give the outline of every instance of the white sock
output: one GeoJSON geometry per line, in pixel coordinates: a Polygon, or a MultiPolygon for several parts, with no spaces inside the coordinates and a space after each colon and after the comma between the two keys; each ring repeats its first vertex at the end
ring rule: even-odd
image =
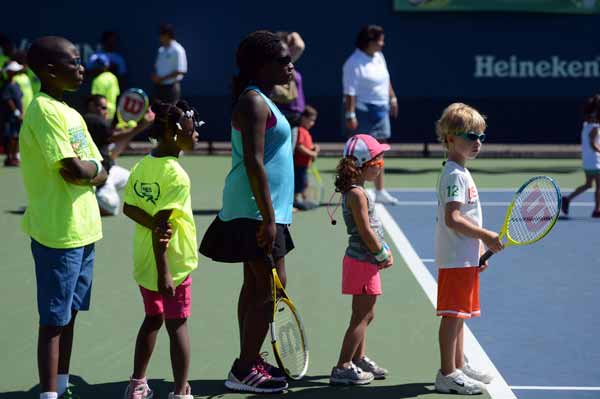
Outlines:
{"type": "Polygon", "coordinates": [[[69,385],[69,374],[58,374],[57,377],[57,392],[58,396],[62,395],[65,392],[69,385]]]}
{"type": "Polygon", "coordinates": [[[40,399],[58,399],[58,394],[55,392],[42,392],[44,393],[40,393],[40,399]]]}

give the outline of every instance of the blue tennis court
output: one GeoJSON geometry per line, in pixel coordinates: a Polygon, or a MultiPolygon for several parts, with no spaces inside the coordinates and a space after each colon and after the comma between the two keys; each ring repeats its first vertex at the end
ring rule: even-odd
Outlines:
{"type": "MultiPolygon", "coordinates": [[[[600,302],[600,270],[598,266],[598,240],[600,220],[590,218],[593,205],[593,193],[587,192],[572,201],[569,218],[561,218],[551,233],[539,243],[525,247],[510,247],[491,259],[489,268],[482,276],[481,288],[482,316],[467,323],[475,337],[518,399],[600,398],[600,346],[597,338],[600,325],[597,315],[597,307],[600,302]]],[[[387,206],[387,211],[404,234],[420,260],[434,278],[438,273],[434,261],[434,240],[436,197],[434,190],[397,190],[393,193],[402,203],[398,206],[387,206]]],[[[506,209],[515,191],[507,190],[480,190],[485,228],[500,231],[506,209]]],[[[386,224],[389,232],[391,222],[386,224]]]]}

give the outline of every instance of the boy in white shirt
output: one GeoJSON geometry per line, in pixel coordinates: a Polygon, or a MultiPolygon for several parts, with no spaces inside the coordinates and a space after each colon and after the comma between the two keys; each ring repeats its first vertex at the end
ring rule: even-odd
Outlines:
{"type": "Polygon", "coordinates": [[[479,273],[487,268],[487,262],[479,268],[479,258],[484,252],[486,247],[496,252],[504,248],[497,233],[482,228],[482,214],[477,189],[471,176],[465,165],[467,160],[474,159],[479,154],[485,135],[486,122],[476,109],[461,103],[454,103],[446,108],[436,126],[438,138],[448,151],[448,160],[444,165],[437,188],[438,196],[438,205],[435,238],[436,262],[439,268],[438,283],[437,315],[442,317],[439,332],[441,367],[437,374],[435,385],[438,392],[464,394],[479,394],[485,390],[484,384],[491,382],[492,376],[484,372],[473,369],[465,360],[463,350],[463,331],[464,319],[480,316],[479,293],[479,273]]]}

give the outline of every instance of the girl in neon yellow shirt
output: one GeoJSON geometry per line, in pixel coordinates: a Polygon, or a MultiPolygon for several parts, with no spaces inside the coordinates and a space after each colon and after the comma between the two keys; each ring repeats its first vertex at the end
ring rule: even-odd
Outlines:
{"type": "Polygon", "coordinates": [[[146,372],[158,333],[164,321],[171,341],[171,352],[175,384],[174,391],[169,394],[169,399],[193,399],[187,379],[190,355],[187,322],[191,309],[191,272],[197,268],[196,233],[191,204],[190,189],[190,179],[177,160],[181,151],[191,151],[198,136],[195,129],[198,124],[194,110],[183,102],[173,105],[159,102],[151,106],[156,116],[150,135],[158,141],[157,147],[133,167],[125,192],[124,214],[136,222],[134,238],[134,278],[140,288],[146,315],[138,333],[136,343],[133,373],[124,398],[151,398],[152,392],[147,383],[146,372]]]}

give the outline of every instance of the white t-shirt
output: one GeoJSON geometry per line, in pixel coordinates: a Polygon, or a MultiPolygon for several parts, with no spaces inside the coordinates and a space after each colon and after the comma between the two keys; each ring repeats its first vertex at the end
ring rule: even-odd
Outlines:
{"type": "MultiPolygon", "coordinates": [[[[600,153],[597,152],[591,147],[590,136],[591,131],[595,128],[600,128],[600,124],[594,123],[584,122],[581,133],[581,140],[582,162],[584,170],[588,170],[592,171],[596,170],[600,170],[600,153]]],[[[595,144],[600,147],[600,133],[595,138],[595,144]]]]}
{"type": "Polygon", "coordinates": [[[366,104],[387,105],[389,102],[389,94],[390,78],[385,59],[381,52],[376,52],[372,57],[363,51],[356,49],[352,55],[345,62],[343,68],[343,95],[355,96],[358,104],[366,104]]]}
{"type": "MultiPolygon", "coordinates": [[[[176,41],[173,39],[168,47],[162,46],[159,48],[155,65],[156,74],[160,77],[168,75],[176,71],[184,73],[187,73],[187,59],[185,49],[176,41]]],[[[162,85],[172,84],[183,79],[183,75],[178,75],[177,77],[168,79],[161,82],[162,85]]]]}
{"type": "Polygon", "coordinates": [[[460,211],[462,216],[477,226],[482,227],[482,212],[477,189],[471,175],[467,169],[452,161],[447,161],[442,171],[438,188],[438,205],[435,236],[435,244],[436,264],[441,268],[478,267],[480,251],[480,240],[463,235],[448,227],[445,222],[445,207],[448,202],[461,202],[460,211]]]}

